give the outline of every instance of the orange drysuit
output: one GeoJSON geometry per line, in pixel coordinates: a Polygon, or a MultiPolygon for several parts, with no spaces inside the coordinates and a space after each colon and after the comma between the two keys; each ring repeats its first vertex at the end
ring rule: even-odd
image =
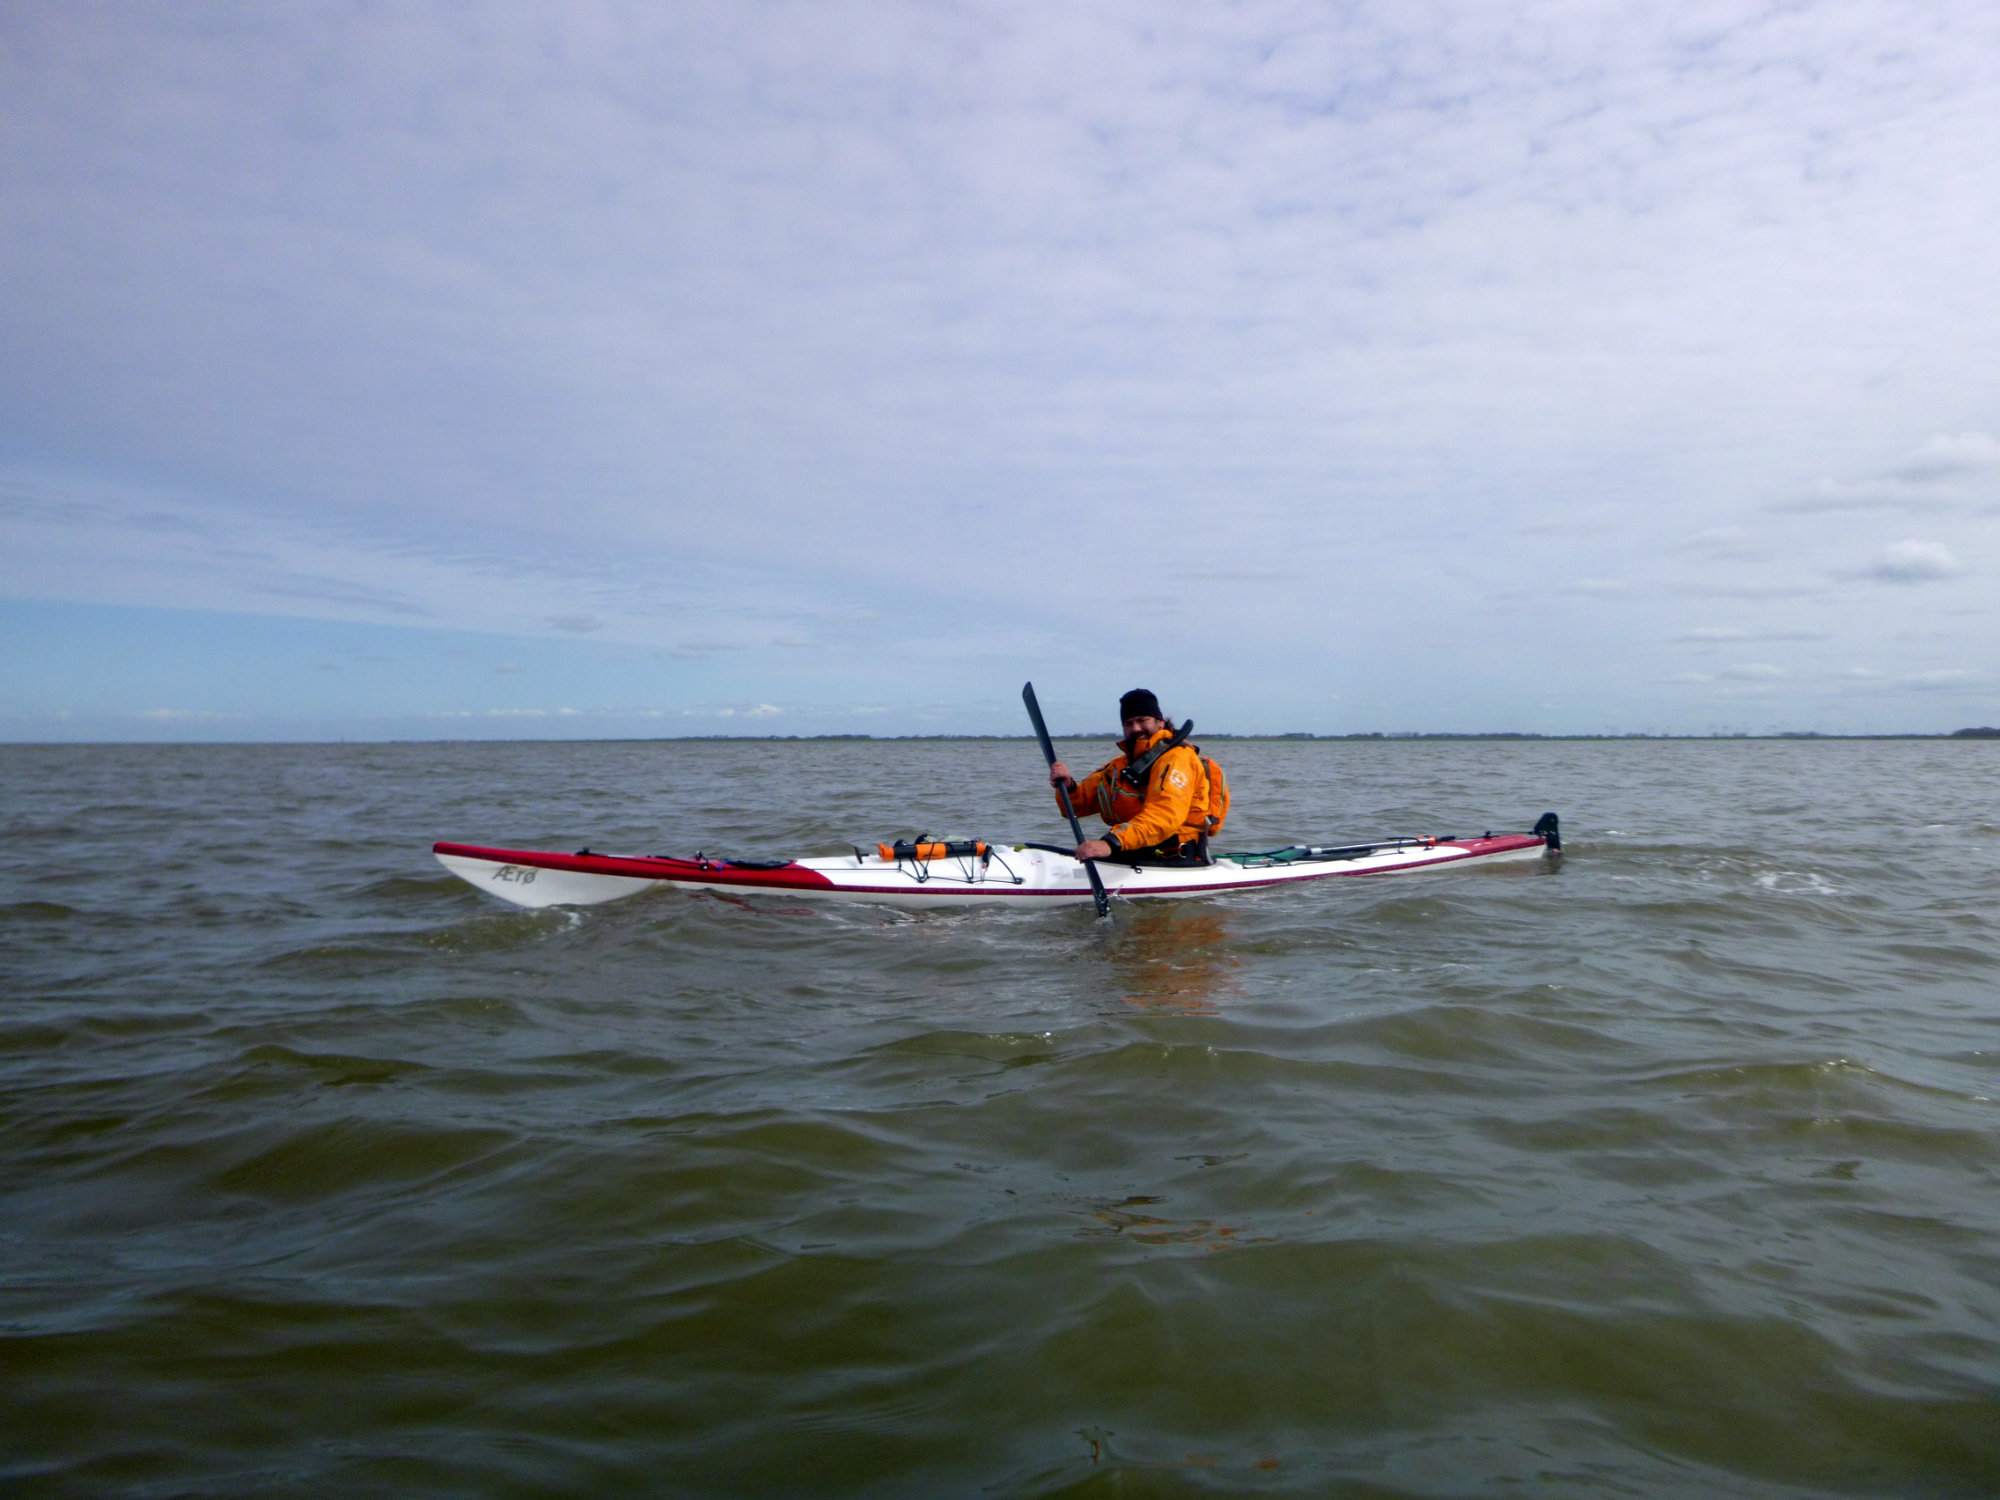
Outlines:
{"type": "Polygon", "coordinates": [[[1187,844],[1206,832],[1209,803],[1207,779],[1198,751],[1185,744],[1164,753],[1149,769],[1143,794],[1119,775],[1128,763],[1173,734],[1164,728],[1133,743],[1120,742],[1121,753],[1082,781],[1070,795],[1071,807],[1082,817],[1094,812],[1111,826],[1104,836],[1116,850],[1144,850],[1174,839],[1187,844]]]}

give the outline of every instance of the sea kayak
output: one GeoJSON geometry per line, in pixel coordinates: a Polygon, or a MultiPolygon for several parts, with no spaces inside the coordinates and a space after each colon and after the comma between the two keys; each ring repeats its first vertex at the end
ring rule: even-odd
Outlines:
{"type": "MultiPolygon", "coordinates": [[[[478,888],[513,904],[529,908],[598,904],[664,885],[729,893],[855,901],[917,908],[1012,903],[1029,906],[1094,899],[1085,865],[1063,849],[1038,844],[1000,845],[971,842],[882,845],[841,856],[772,862],[711,857],[540,852],[438,842],[432,851],[445,868],[478,888]]],[[[1295,845],[1273,850],[1224,854],[1201,866],[1137,865],[1108,859],[1094,862],[1109,894],[1124,899],[1215,895],[1318,879],[1403,874],[1558,857],[1561,847],[1557,816],[1551,812],[1526,833],[1396,838],[1344,846],[1295,845]]]]}

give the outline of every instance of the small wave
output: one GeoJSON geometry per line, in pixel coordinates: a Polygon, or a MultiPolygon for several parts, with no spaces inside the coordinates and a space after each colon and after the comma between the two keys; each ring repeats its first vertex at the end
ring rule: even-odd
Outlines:
{"type": "Polygon", "coordinates": [[[1654,1085],[1697,1085],[1707,1087],[1767,1087],[1782,1090],[1812,1090],[1821,1088],[1830,1080],[1879,1077],[1874,1069],[1843,1056],[1803,1062],[1755,1062],[1697,1068],[1657,1076],[1645,1081],[1654,1085]]]}
{"type": "Polygon", "coordinates": [[[1624,1048],[1614,1036],[1589,1025],[1497,1010],[1485,1005],[1427,1005],[1355,1021],[1338,1028],[1348,1040],[1365,1042],[1393,1056],[1428,1063],[1469,1063],[1514,1060],[1536,1064],[1558,1055],[1581,1056],[1615,1054],[1624,1048]]]}
{"type": "Polygon", "coordinates": [[[430,897],[456,893],[465,884],[457,876],[442,872],[435,875],[399,874],[367,882],[355,888],[354,894],[367,898],[380,898],[394,903],[414,897],[430,897]]]}
{"type": "Polygon", "coordinates": [[[875,1050],[881,1054],[931,1056],[969,1057],[1010,1066],[1025,1061],[1049,1060],[1057,1055],[1054,1032],[1046,1030],[1026,1033],[977,1033],[958,1031],[929,1031],[884,1044],[875,1050]]]}
{"type": "Polygon", "coordinates": [[[1963,969],[1974,973],[1992,969],[1999,961],[1992,952],[1958,944],[1892,942],[1881,945],[1882,950],[1912,964],[1936,971],[1963,969]]]}
{"type": "Polygon", "coordinates": [[[526,1013],[515,999],[484,993],[442,995],[408,1003],[395,1008],[393,1013],[399,1026],[419,1026],[438,1022],[458,1026],[475,1026],[487,1029],[504,1028],[523,1023],[526,1013]]]}
{"type": "Polygon", "coordinates": [[[456,924],[425,934],[421,941],[428,947],[456,953],[471,953],[499,951],[525,943],[539,941],[580,928],[585,920],[584,912],[578,908],[563,907],[499,913],[456,924]]]}
{"type": "Polygon", "coordinates": [[[63,920],[77,915],[76,909],[63,904],[43,901],[27,901],[23,902],[0,905],[0,921],[42,922],[63,920]]]}
{"type": "Polygon", "coordinates": [[[372,944],[353,942],[315,945],[282,953],[265,960],[261,966],[263,970],[305,978],[348,979],[390,972],[408,965],[409,954],[390,943],[372,944]]]}
{"type": "Polygon", "coordinates": [[[1457,904],[1440,896],[1400,896],[1380,901],[1365,913],[1366,920],[1391,926],[1428,924],[1446,918],[1458,909],[1457,904]]]}
{"type": "Polygon", "coordinates": [[[1761,889],[1787,895],[1838,896],[1844,894],[1843,890],[1820,873],[1809,871],[1768,870],[1754,875],[1754,883],[1761,889]]]}
{"type": "Polygon", "coordinates": [[[242,1062],[254,1067],[276,1066],[294,1068],[314,1077],[324,1086],[335,1087],[357,1084],[376,1084],[389,1082],[409,1074],[430,1071],[427,1065],[409,1060],[342,1054],[305,1052],[278,1044],[265,1044],[250,1049],[243,1054],[242,1062]]]}
{"type": "Polygon", "coordinates": [[[515,1138],[507,1131],[490,1128],[424,1128],[355,1119],[342,1119],[294,1130],[260,1150],[219,1170],[214,1185],[223,1191],[276,1201],[309,1201],[370,1188],[402,1188],[432,1183],[508,1147],[515,1138]]]}
{"type": "Polygon", "coordinates": [[[1160,1197],[1138,1194],[1113,1201],[1089,1202],[1082,1211],[1093,1221],[1078,1232],[1084,1238],[1115,1237],[1128,1242],[1151,1247],[1183,1247],[1214,1251],[1276,1241],[1275,1235],[1253,1233],[1248,1225],[1220,1223],[1210,1218],[1177,1218],[1150,1210],[1164,1202],[1160,1197]]]}
{"type": "Polygon", "coordinates": [[[73,1039],[74,1034],[69,1027],[33,1022],[0,1027],[0,1057],[51,1051],[63,1047],[73,1039]]]}

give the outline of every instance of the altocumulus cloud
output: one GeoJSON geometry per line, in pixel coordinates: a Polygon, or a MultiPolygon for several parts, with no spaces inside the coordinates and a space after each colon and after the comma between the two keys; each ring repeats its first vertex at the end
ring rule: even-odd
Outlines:
{"type": "Polygon", "coordinates": [[[1910,484],[1930,484],[1989,479],[2000,474],[2000,442],[1980,431],[1960,434],[1935,436],[1893,470],[1893,476],[1910,484]]]}
{"type": "Polygon", "coordinates": [[[1814,513],[1872,510],[1933,513],[1958,508],[1961,503],[1991,489],[2000,472],[2000,444],[1983,432],[1935,435],[1916,450],[1880,472],[1852,480],[1819,479],[1806,495],[1774,504],[1771,508],[1779,512],[1814,513]]]}
{"type": "Polygon", "coordinates": [[[673,660],[694,661],[704,660],[722,654],[745,650],[744,643],[704,638],[681,641],[674,646],[670,654],[673,660]]]}
{"type": "Polygon", "coordinates": [[[1864,577],[1888,583],[1912,584],[1938,581],[1958,577],[1968,570],[1942,543],[1914,540],[1905,540],[1891,545],[1859,572],[1864,577]]]}

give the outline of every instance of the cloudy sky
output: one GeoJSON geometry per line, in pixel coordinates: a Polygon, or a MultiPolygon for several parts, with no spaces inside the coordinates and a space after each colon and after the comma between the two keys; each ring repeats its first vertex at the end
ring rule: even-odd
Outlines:
{"type": "Polygon", "coordinates": [[[1033,676],[1059,729],[1108,723],[1117,692],[1141,682],[1212,730],[1937,730],[2000,718],[2000,12],[1970,4],[1413,0],[1160,7],[1135,0],[979,3],[141,4],[13,0],[0,9],[0,739],[1022,731],[1018,684],[1033,676]]]}

